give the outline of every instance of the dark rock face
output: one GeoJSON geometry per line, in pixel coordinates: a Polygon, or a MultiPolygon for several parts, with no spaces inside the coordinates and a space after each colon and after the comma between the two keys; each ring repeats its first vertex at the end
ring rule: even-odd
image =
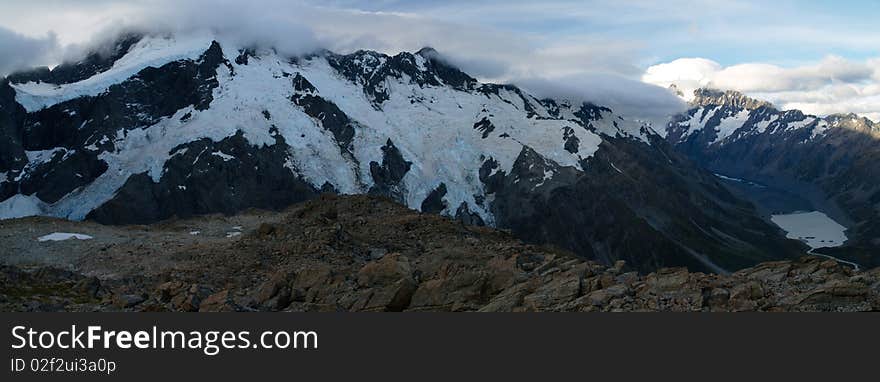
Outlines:
{"type": "Polygon", "coordinates": [[[293,80],[293,84],[294,88],[298,93],[292,96],[292,101],[297,105],[301,107],[306,114],[319,121],[324,128],[332,133],[336,141],[343,153],[348,155],[349,158],[353,158],[352,149],[352,140],[355,134],[355,122],[353,121],[333,103],[317,95],[316,88],[298,73],[293,80]]]}
{"type": "Polygon", "coordinates": [[[712,89],[702,88],[696,90],[694,94],[695,96],[693,103],[698,106],[726,105],[733,108],[746,109],[772,108],[773,106],[768,102],[757,100],[746,96],[739,92],[733,91],[721,91],[712,89]]]}
{"type": "Polygon", "coordinates": [[[183,60],[170,63],[158,68],[147,68],[124,82],[111,86],[105,93],[92,97],[81,97],[28,114],[14,100],[14,92],[5,81],[0,87],[0,103],[13,112],[0,114],[0,132],[11,136],[3,144],[10,146],[0,156],[0,164],[13,170],[28,158],[22,151],[56,150],[45,163],[29,164],[28,172],[17,182],[5,182],[2,191],[7,198],[19,190],[26,195],[36,194],[43,201],[53,203],[79,187],[90,183],[105,172],[108,165],[97,157],[103,152],[115,150],[113,140],[128,130],[150,126],[188,106],[201,110],[206,109],[213,99],[212,92],[218,84],[216,77],[218,66],[225,62],[220,46],[216,42],[197,60],[183,60]]]}
{"type": "Polygon", "coordinates": [[[428,61],[426,65],[433,74],[446,84],[451,86],[456,89],[462,90],[472,88],[477,81],[475,79],[463,72],[453,65],[447,63],[437,51],[429,47],[425,47],[415,54],[424,58],[428,61]]]}
{"type": "Polygon", "coordinates": [[[399,202],[403,202],[403,197],[402,180],[411,167],[412,163],[405,160],[397,147],[396,148],[390,138],[382,148],[383,155],[382,165],[374,161],[370,163],[370,171],[374,184],[368,192],[373,195],[383,195],[399,202]]]}
{"type": "Polygon", "coordinates": [[[421,204],[421,212],[438,214],[447,208],[447,203],[443,199],[447,192],[446,184],[442,183],[435,188],[435,189],[431,191],[421,204]]]}
{"type": "Polygon", "coordinates": [[[370,51],[360,51],[347,55],[328,54],[327,58],[330,65],[342,75],[350,80],[363,86],[364,92],[373,102],[376,108],[380,109],[383,102],[389,99],[388,91],[385,87],[385,80],[390,77],[401,78],[405,75],[409,77],[412,82],[421,86],[440,86],[447,85],[458,90],[467,90],[477,85],[476,80],[440,59],[438,54],[433,49],[425,48],[414,55],[405,51],[393,57],[370,51]],[[422,61],[424,69],[420,68],[418,61],[422,61]]]}
{"type": "Polygon", "coordinates": [[[53,203],[77,188],[88,184],[106,171],[107,167],[106,163],[100,160],[94,152],[70,150],[61,149],[55,152],[50,160],[30,170],[28,176],[21,181],[20,186],[21,192],[28,195],[36,194],[43,202],[53,203]]]}
{"type": "Polygon", "coordinates": [[[597,106],[593,104],[589,103],[583,103],[579,110],[574,113],[575,116],[581,119],[584,124],[589,126],[591,121],[595,121],[602,118],[602,112],[606,112],[610,113],[612,110],[606,107],[597,106]]]}
{"type": "MultiPolygon", "coordinates": [[[[23,123],[26,115],[25,109],[15,101],[15,91],[4,78],[0,83],[0,172],[6,173],[6,179],[15,179],[27,162],[27,157],[21,141],[21,134],[20,127],[23,123]]],[[[6,182],[0,181],[0,200],[4,200],[17,192],[17,186],[12,182],[6,182]]]]}
{"type": "Polygon", "coordinates": [[[579,150],[579,146],[580,140],[576,135],[574,129],[570,127],[566,127],[563,133],[564,147],[565,150],[572,153],[577,153],[579,150]]]}
{"type": "Polygon", "coordinates": [[[364,88],[364,92],[377,106],[389,98],[384,86],[384,77],[375,76],[371,75],[383,66],[388,57],[378,53],[366,51],[359,51],[352,54],[342,56],[332,55],[328,56],[328,62],[342,75],[354,83],[362,84],[364,88]]]}
{"type": "Polygon", "coordinates": [[[32,113],[24,125],[25,135],[24,144],[28,150],[43,150],[61,146],[71,148],[90,145],[99,141],[102,136],[114,137],[120,127],[126,129],[143,128],[154,124],[164,117],[169,117],[184,107],[191,106],[198,110],[206,110],[213,99],[212,91],[218,84],[216,77],[218,66],[225,62],[220,46],[215,42],[197,61],[185,60],[172,62],[157,68],[146,68],[128,80],[112,86],[104,93],[94,97],[81,97],[32,113]],[[76,130],[69,126],[80,126],[76,130]]]}
{"type": "Polygon", "coordinates": [[[466,203],[462,203],[458,208],[454,216],[455,220],[459,221],[465,225],[480,226],[485,226],[485,222],[479,215],[471,211],[466,203]]]}
{"type": "Polygon", "coordinates": [[[647,271],[666,266],[685,266],[690,269],[718,272],[737,269],[781,256],[795,256],[805,250],[798,243],[778,240],[779,229],[758,219],[750,206],[734,197],[713,179],[712,175],[698,170],[660,141],[652,142],[653,150],[647,150],[628,140],[618,139],[611,145],[605,145],[582,166],[587,170],[582,173],[547,162],[530,149],[522,151],[509,175],[499,171],[491,177],[492,162],[487,161],[480,176],[495,200],[491,207],[499,226],[509,228],[519,237],[530,242],[555,244],[586,257],[610,264],[617,260],[625,260],[638,270],[647,271]],[[669,240],[670,237],[699,239],[669,240]]]}
{"type": "Polygon", "coordinates": [[[173,217],[187,217],[200,214],[217,213],[232,214],[247,208],[281,209],[291,204],[310,199],[318,195],[319,191],[295,174],[291,168],[285,167],[289,147],[279,135],[274,146],[253,147],[241,133],[217,142],[206,139],[192,142],[172,150],[173,157],[165,164],[160,181],[156,183],[146,174],[131,176],[114,198],[89,214],[88,218],[105,224],[138,224],[152,222],[173,217]]]}
{"type": "Polygon", "coordinates": [[[482,132],[482,138],[484,139],[488,138],[490,134],[494,131],[495,127],[487,116],[481,119],[481,120],[474,124],[473,128],[478,131],[482,132]]]}
{"type": "MultiPolygon", "coordinates": [[[[526,114],[527,118],[540,118],[531,102],[540,102],[525,93],[519,88],[517,86],[506,84],[494,84],[488,83],[486,84],[481,84],[475,90],[481,93],[487,97],[494,95],[496,96],[500,96],[502,91],[506,91],[515,94],[523,103],[523,107],[526,114]]],[[[504,102],[513,103],[508,100],[504,102]]]]}
{"type": "Polygon", "coordinates": [[[759,183],[764,186],[787,191],[804,201],[795,208],[765,201],[758,197],[751,199],[768,214],[804,209],[822,210],[849,228],[847,235],[850,239],[844,247],[822,250],[867,266],[880,264],[880,257],[871,254],[880,252],[880,202],[871,196],[880,192],[880,128],[869,120],[852,115],[835,115],[824,118],[806,115],[797,110],[779,111],[767,103],[750,99],[734,92],[721,93],[707,90],[697,101],[698,107],[670,122],[668,139],[677,149],[710,171],[759,183]],[[726,139],[719,141],[716,129],[723,120],[739,113],[748,113],[748,119],[726,139]],[[698,131],[689,132],[686,122],[695,116],[705,118],[705,126],[698,131]]]}
{"type": "Polygon", "coordinates": [[[235,63],[239,65],[248,65],[250,58],[256,57],[256,53],[254,49],[244,49],[239,51],[239,55],[235,59],[235,63]]]}
{"type": "Polygon", "coordinates": [[[25,135],[24,144],[27,150],[43,150],[61,146],[71,148],[86,146],[100,141],[102,136],[115,137],[119,128],[131,129],[149,126],[187,106],[192,106],[200,110],[206,109],[212,100],[212,90],[217,86],[216,73],[217,66],[224,60],[219,45],[215,44],[197,61],[176,61],[157,68],[147,68],[130,79],[109,88],[107,92],[94,97],[83,97],[58,104],[31,114],[24,125],[25,135]],[[72,130],[70,126],[80,126],[72,130]]]}

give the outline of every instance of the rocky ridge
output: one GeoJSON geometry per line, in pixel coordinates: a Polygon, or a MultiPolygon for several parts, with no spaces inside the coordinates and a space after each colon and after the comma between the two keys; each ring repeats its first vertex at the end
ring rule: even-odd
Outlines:
{"type": "Polygon", "coordinates": [[[764,263],[726,275],[691,272],[684,268],[665,268],[645,274],[633,270],[622,260],[609,267],[583,260],[564,250],[523,244],[505,232],[485,227],[469,226],[438,215],[419,213],[380,197],[326,195],[278,213],[249,211],[233,223],[220,216],[135,227],[117,228],[43,218],[25,218],[0,223],[0,245],[23,249],[20,258],[5,257],[0,268],[0,311],[549,311],[880,311],[880,269],[857,272],[834,261],[815,256],[795,260],[764,263]],[[23,244],[19,230],[78,229],[95,235],[94,241],[23,244]],[[240,235],[208,237],[209,232],[193,235],[192,227],[212,227],[212,223],[243,224],[240,235]],[[56,255],[39,261],[26,252],[71,248],[82,255],[60,263],[56,255]]]}

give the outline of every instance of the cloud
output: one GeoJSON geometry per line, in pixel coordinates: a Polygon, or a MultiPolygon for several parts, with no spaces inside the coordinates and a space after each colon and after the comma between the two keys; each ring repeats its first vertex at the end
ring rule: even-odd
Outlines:
{"type": "Polygon", "coordinates": [[[721,70],[722,66],[718,63],[714,61],[702,58],[682,58],[669,63],[664,63],[652,66],[647,69],[642,77],[642,81],[664,87],[668,87],[674,84],[684,93],[685,97],[689,99],[697,88],[707,86],[715,74],[721,70]]]}
{"type": "Polygon", "coordinates": [[[877,34],[874,22],[865,22],[865,12],[846,12],[847,7],[810,11],[786,2],[769,4],[750,0],[673,1],[660,3],[642,0],[596,0],[588,6],[579,1],[549,0],[541,3],[492,0],[477,3],[464,1],[258,0],[249,1],[210,0],[84,0],[73,2],[61,0],[35,0],[6,4],[0,18],[0,50],[13,53],[0,56],[0,73],[41,64],[57,64],[62,57],[72,61],[103,45],[122,30],[131,28],[158,33],[212,33],[224,40],[243,46],[272,47],[286,55],[297,55],[324,48],[343,53],[365,48],[391,54],[432,45],[450,62],[484,81],[516,83],[544,96],[584,100],[608,106],[625,115],[653,121],[680,110],[681,102],[663,88],[674,83],[688,95],[697,87],[708,86],[740,90],[783,107],[799,107],[810,113],[858,112],[876,119],[880,114],[880,60],[849,60],[832,54],[812,63],[786,67],[761,61],[729,65],[703,58],[685,58],[645,68],[663,58],[686,50],[709,55],[721,62],[734,62],[755,52],[776,57],[805,49],[832,52],[836,49],[875,49],[877,34]],[[666,12],[670,9],[688,9],[688,12],[666,12]],[[59,31],[57,38],[47,30],[59,31]]]}
{"type": "Polygon", "coordinates": [[[52,59],[52,56],[56,54],[58,50],[58,44],[56,36],[51,33],[43,38],[34,38],[23,36],[0,26],[0,52],[4,52],[0,56],[0,76],[22,69],[36,66],[52,59]]]}
{"type": "Polygon", "coordinates": [[[572,102],[590,102],[609,107],[617,113],[636,119],[649,122],[654,126],[664,126],[670,115],[686,111],[687,105],[680,99],[664,88],[628,78],[605,74],[600,75],[592,74],[581,74],[562,77],[551,80],[543,78],[526,78],[513,81],[518,85],[540,98],[559,98],[568,100],[572,102]]]}
{"type": "Polygon", "coordinates": [[[649,67],[642,77],[643,81],[664,87],[674,84],[689,96],[697,87],[708,87],[741,91],[754,97],[767,100],[785,109],[799,109],[809,113],[820,115],[855,112],[876,120],[880,119],[880,58],[861,61],[848,60],[837,56],[827,56],[818,62],[792,67],[784,67],[763,63],[745,63],[725,67],[711,60],[700,58],[681,59],[649,67]]]}

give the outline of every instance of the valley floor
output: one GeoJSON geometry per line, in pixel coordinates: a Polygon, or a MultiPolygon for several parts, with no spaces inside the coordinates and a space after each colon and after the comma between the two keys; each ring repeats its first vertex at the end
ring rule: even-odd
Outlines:
{"type": "Polygon", "coordinates": [[[765,263],[727,275],[693,273],[681,268],[664,269],[645,275],[630,271],[622,261],[610,267],[586,261],[554,248],[522,244],[504,231],[464,225],[436,215],[419,213],[381,198],[365,196],[324,196],[280,212],[250,211],[234,216],[213,216],[165,222],[147,226],[108,226],[40,217],[0,221],[0,311],[652,311],[880,311],[880,269],[858,271],[823,257],[809,256],[799,260],[765,263]]]}

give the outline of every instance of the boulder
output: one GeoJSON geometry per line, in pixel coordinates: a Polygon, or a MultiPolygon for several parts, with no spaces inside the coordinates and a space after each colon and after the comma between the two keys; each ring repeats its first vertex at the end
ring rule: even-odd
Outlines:
{"type": "Polygon", "coordinates": [[[192,284],[186,291],[178,294],[171,299],[171,302],[173,309],[180,311],[194,312],[199,310],[199,307],[203,299],[210,295],[210,289],[197,284],[192,284]]]}
{"type": "Polygon", "coordinates": [[[580,275],[573,272],[566,272],[568,273],[555,278],[539,287],[532,293],[523,298],[523,305],[527,310],[538,311],[555,310],[565,304],[575,299],[581,295],[583,278],[580,275]]]}
{"type": "Polygon", "coordinates": [[[489,278],[485,271],[467,266],[445,263],[437,273],[425,281],[421,282],[412,297],[409,309],[414,310],[449,310],[453,311],[468,310],[476,310],[480,308],[487,302],[488,298],[484,293],[489,278]]]}
{"type": "Polygon", "coordinates": [[[199,305],[199,312],[233,312],[241,310],[234,301],[229,290],[223,290],[223,291],[213,294],[205,298],[199,305]]]}
{"type": "Polygon", "coordinates": [[[408,258],[397,253],[382,256],[378,261],[367,262],[358,272],[357,277],[358,286],[369,289],[371,293],[360,303],[356,303],[361,309],[373,311],[401,311],[407,308],[418,285],[413,276],[413,272],[408,258]]]}
{"type": "Polygon", "coordinates": [[[648,287],[657,292],[663,292],[681,290],[688,281],[690,277],[690,274],[686,268],[664,268],[648,275],[646,279],[646,283],[648,287]]]}
{"type": "Polygon", "coordinates": [[[133,307],[147,300],[142,295],[132,294],[118,294],[113,296],[112,301],[113,305],[119,308],[125,309],[133,307]]]}

